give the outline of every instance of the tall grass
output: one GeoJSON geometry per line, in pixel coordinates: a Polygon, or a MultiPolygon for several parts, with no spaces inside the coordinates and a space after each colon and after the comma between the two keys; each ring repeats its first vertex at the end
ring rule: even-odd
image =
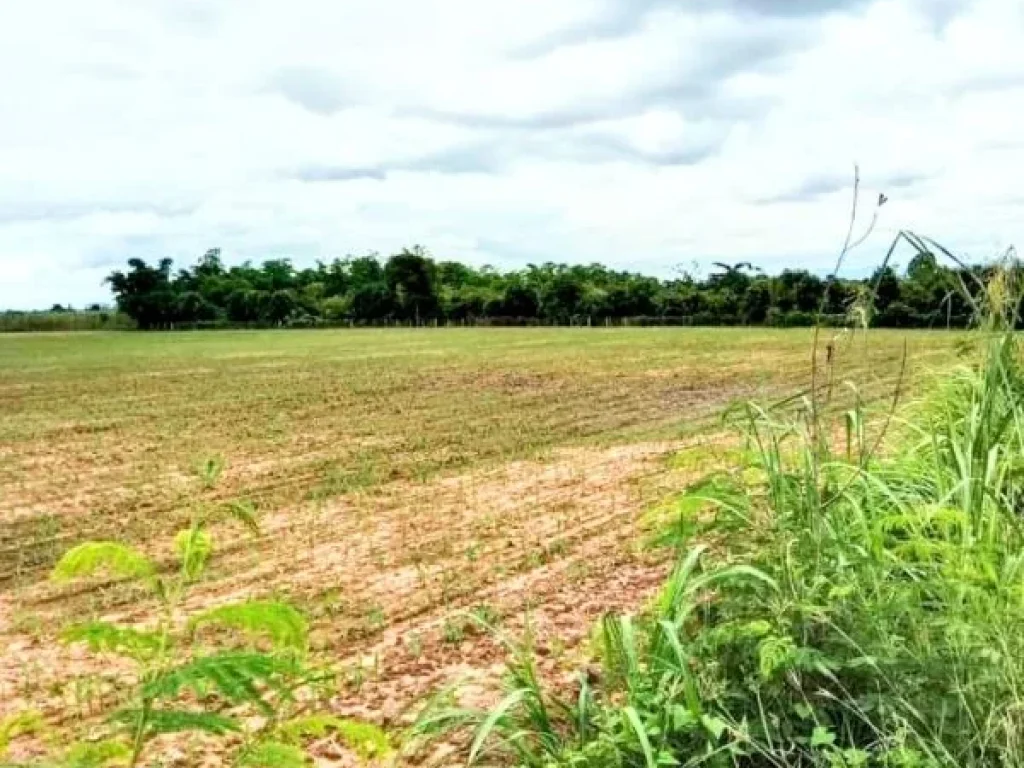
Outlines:
{"type": "Polygon", "coordinates": [[[505,699],[491,712],[472,712],[434,705],[417,728],[426,733],[471,727],[470,761],[501,755],[525,766],[826,766],[836,768],[868,766],[988,768],[1024,766],[1024,407],[1024,371],[1015,327],[1020,296],[1013,269],[1006,269],[973,294],[980,312],[973,349],[961,367],[945,375],[919,399],[873,424],[858,406],[833,424],[811,392],[797,412],[747,405],[739,416],[749,459],[735,470],[704,479],[681,497],[678,520],[664,538],[680,548],[679,563],[655,600],[635,617],[607,616],[600,625],[600,671],[582,675],[575,688],[542,683],[527,648],[513,659],[505,699]]]}

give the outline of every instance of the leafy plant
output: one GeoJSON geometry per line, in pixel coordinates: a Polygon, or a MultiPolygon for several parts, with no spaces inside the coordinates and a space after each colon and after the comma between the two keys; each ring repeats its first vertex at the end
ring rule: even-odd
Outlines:
{"type": "MultiPolygon", "coordinates": [[[[302,739],[314,731],[300,724],[318,722],[341,733],[363,733],[352,745],[359,753],[384,752],[387,736],[371,729],[360,732],[358,723],[328,718],[304,721],[297,693],[330,677],[307,662],[308,628],[305,617],[289,603],[261,600],[219,606],[193,615],[183,625],[176,619],[189,588],[201,579],[215,548],[210,522],[223,519],[236,520],[252,530],[256,528],[251,506],[237,504],[212,509],[199,507],[189,527],[174,536],[177,567],[169,573],[136,549],[117,542],[87,542],[70,549],[53,568],[52,579],[59,584],[100,575],[145,583],[161,608],[155,626],[143,629],[94,619],[65,628],[62,637],[67,642],[84,642],[93,652],[114,653],[136,663],[135,687],[126,693],[127,703],[109,717],[110,736],[102,741],[73,745],[59,760],[65,766],[138,765],[148,744],[160,734],[199,732],[228,740],[235,764],[253,766],[307,765],[302,739]],[[256,727],[248,726],[243,713],[261,714],[256,727]],[[210,637],[224,642],[218,649],[199,642],[210,637]]],[[[0,723],[0,739],[9,739],[39,725],[38,718],[26,715],[0,723]]],[[[220,474],[222,462],[209,460],[200,469],[203,485],[209,487],[220,474]]]]}

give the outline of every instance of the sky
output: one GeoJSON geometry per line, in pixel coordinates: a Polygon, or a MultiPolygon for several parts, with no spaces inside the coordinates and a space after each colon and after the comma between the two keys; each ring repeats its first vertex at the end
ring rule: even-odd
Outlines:
{"type": "Polygon", "coordinates": [[[866,226],[882,191],[888,198],[874,232],[845,267],[852,274],[872,269],[901,227],[928,234],[960,252],[987,259],[1017,241],[1024,206],[1024,3],[1019,0],[125,0],[0,0],[0,249],[0,307],[21,309],[110,301],[103,277],[132,257],[191,263],[208,248],[220,247],[228,263],[287,256],[300,266],[339,256],[424,244],[436,258],[514,268],[545,261],[592,262],[664,276],[709,270],[712,261],[751,261],[771,272],[794,266],[829,273],[848,227],[855,163],[861,168],[861,214],[866,226]]]}

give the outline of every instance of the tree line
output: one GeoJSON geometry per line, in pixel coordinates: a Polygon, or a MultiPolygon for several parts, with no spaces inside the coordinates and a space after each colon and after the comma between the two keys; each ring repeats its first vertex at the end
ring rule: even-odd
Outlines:
{"type": "Polygon", "coordinates": [[[236,325],[304,327],[334,324],[615,324],[626,321],[649,324],[800,326],[812,324],[819,316],[838,325],[852,320],[854,313],[870,311],[873,324],[894,327],[962,327],[970,321],[970,307],[960,288],[968,280],[967,268],[942,266],[932,253],[918,253],[903,272],[886,265],[864,280],[819,276],[804,270],[787,270],[769,276],[748,263],[717,264],[705,279],[683,274],[667,280],[598,265],[573,265],[549,263],[508,271],[434,259],[418,245],[382,259],[374,254],[322,262],[300,269],[284,258],[266,260],[260,265],[225,266],[218,248],[207,251],[193,266],[174,270],[171,258],[152,265],[141,259],[129,259],[126,269],[112,272],[107,279],[120,311],[132,318],[140,329],[236,325]]]}

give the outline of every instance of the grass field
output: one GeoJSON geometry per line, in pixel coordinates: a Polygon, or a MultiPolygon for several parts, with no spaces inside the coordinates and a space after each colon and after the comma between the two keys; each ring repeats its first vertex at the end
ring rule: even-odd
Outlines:
{"type": "MultiPolygon", "coordinates": [[[[0,712],[32,704],[59,721],[98,714],[111,704],[104,671],[53,641],[60,621],[101,614],[144,623],[153,607],[135,590],[118,583],[90,589],[53,588],[44,575],[66,549],[85,538],[129,540],[160,559],[197,503],[240,499],[255,504],[263,531],[257,539],[231,533],[192,599],[202,605],[258,595],[288,595],[313,619],[316,650],[351,669],[332,706],[387,721],[398,716],[393,710],[459,673],[490,668],[498,650],[450,618],[467,607],[517,623],[526,605],[550,640],[552,664],[580,638],[593,618],[611,607],[635,604],[664,574],[663,564],[631,547],[637,518],[688,466],[674,457],[683,448],[714,440],[717,413],[735,400],[781,398],[811,384],[812,332],[741,329],[441,329],[0,336],[0,623],[5,660],[0,671],[0,712]],[[207,490],[196,482],[194,468],[212,456],[225,465],[221,481],[207,490]]],[[[867,399],[884,397],[955,358],[955,333],[874,331],[838,339],[835,355],[835,390],[852,379],[867,399]]],[[[824,371],[826,337],[821,337],[818,366],[824,371]]]]}

